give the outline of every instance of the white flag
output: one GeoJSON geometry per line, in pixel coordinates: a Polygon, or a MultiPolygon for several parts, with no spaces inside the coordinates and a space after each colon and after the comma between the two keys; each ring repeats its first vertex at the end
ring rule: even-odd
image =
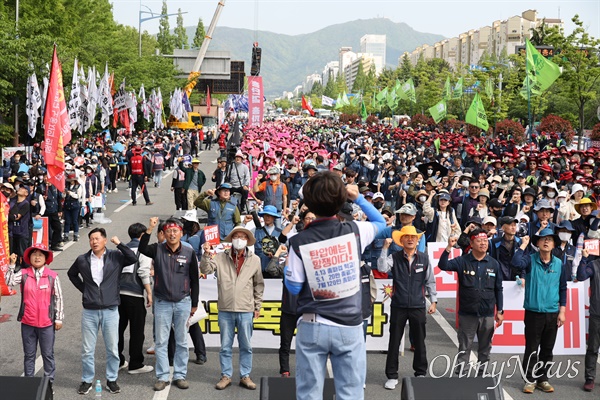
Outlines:
{"type": "Polygon", "coordinates": [[[80,96],[81,104],[79,108],[79,117],[80,123],[78,129],[82,135],[86,130],[89,125],[89,114],[88,110],[89,106],[89,96],[85,73],[83,67],[80,67],[79,75],[80,87],[80,96]]]}
{"type": "Polygon", "coordinates": [[[96,82],[96,72],[95,67],[93,68],[89,67],[88,70],[87,88],[88,94],[88,107],[87,111],[88,117],[88,121],[84,127],[84,131],[86,131],[93,125],[95,118],[97,109],[98,97],[98,90],[96,82]]]}
{"type": "Polygon", "coordinates": [[[155,108],[154,113],[155,113],[154,118],[155,129],[161,129],[165,127],[163,121],[162,117],[163,109],[163,101],[160,86],[157,91],[156,96],[155,108]]]}
{"type": "Polygon", "coordinates": [[[49,85],[49,74],[50,68],[48,64],[47,63],[45,67],[46,73],[43,77],[42,86],[42,94],[41,92],[42,98],[41,114],[42,120],[42,128],[44,127],[43,123],[43,119],[44,115],[47,96],[49,85]]]}
{"type": "Polygon", "coordinates": [[[74,64],[74,71],[73,73],[71,91],[69,100],[68,109],[71,130],[74,131],[78,129],[80,124],[79,115],[79,108],[81,104],[80,97],[79,72],[78,68],[77,59],[75,59],[74,64]]]}
{"type": "Polygon", "coordinates": [[[147,101],[146,100],[145,90],[143,84],[142,85],[139,92],[139,96],[141,104],[141,110],[143,115],[147,122],[150,122],[150,112],[147,101]]]}
{"type": "Polygon", "coordinates": [[[109,80],[108,65],[106,64],[105,68],[105,72],[100,84],[98,97],[100,106],[102,111],[101,122],[101,127],[104,128],[108,127],[110,115],[113,113],[113,109],[111,91],[109,80]]]}
{"type": "Polygon", "coordinates": [[[333,106],[334,104],[334,99],[331,98],[326,96],[322,95],[322,106],[333,106]]]}
{"type": "Polygon", "coordinates": [[[37,121],[40,115],[38,110],[42,105],[42,99],[35,72],[28,78],[27,94],[26,109],[26,113],[28,117],[28,133],[32,138],[35,137],[37,121]]]}
{"type": "Polygon", "coordinates": [[[133,126],[137,121],[137,103],[135,91],[133,91],[129,93],[129,99],[128,101],[129,105],[128,109],[129,109],[130,126],[133,132],[134,129],[133,126]]]}

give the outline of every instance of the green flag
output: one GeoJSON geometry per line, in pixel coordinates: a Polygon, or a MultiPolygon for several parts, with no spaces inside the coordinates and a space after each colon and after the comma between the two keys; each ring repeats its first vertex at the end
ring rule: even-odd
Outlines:
{"type": "Polygon", "coordinates": [[[463,78],[461,77],[456,84],[453,90],[452,95],[452,99],[459,99],[462,97],[463,91],[463,78]]]}
{"type": "Polygon", "coordinates": [[[442,94],[443,101],[444,100],[450,100],[451,96],[451,92],[450,79],[451,78],[447,77],[444,88],[442,94]]]}
{"type": "Polygon", "coordinates": [[[360,105],[361,97],[363,97],[358,94],[354,94],[356,95],[352,96],[352,100],[350,102],[353,107],[357,107],[360,105]]]}
{"type": "Polygon", "coordinates": [[[342,97],[342,104],[343,106],[347,106],[350,105],[350,102],[345,91],[344,90],[342,97]]]}
{"type": "Polygon", "coordinates": [[[387,106],[391,109],[395,108],[396,104],[397,106],[398,99],[397,99],[395,91],[392,90],[388,92],[388,95],[386,100],[387,102],[387,106]]]}
{"type": "Polygon", "coordinates": [[[368,115],[366,107],[364,101],[362,101],[361,104],[361,115],[363,122],[367,120],[368,115]]]}
{"type": "Polygon", "coordinates": [[[441,141],[439,137],[434,140],[434,144],[436,151],[436,155],[440,155],[439,154],[440,149],[441,141]]]}
{"type": "Polygon", "coordinates": [[[479,93],[476,93],[466,115],[465,122],[478,127],[486,132],[488,130],[489,126],[486,113],[484,107],[483,103],[480,98],[479,93]]]}
{"type": "Polygon", "coordinates": [[[334,109],[339,109],[343,107],[341,94],[338,94],[338,96],[336,100],[336,103],[334,109]]]}
{"type": "Polygon", "coordinates": [[[406,98],[414,103],[416,103],[416,97],[414,85],[413,80],[414,79],[410,78],[402,85],[402,92],[404,93],[405,97],[406,98]]]}
{"type": "Polygon", "coordinates": [[[381,103],[385,101],[387,99],[388,89],[386,86],[384,89],[379,92],[376,96],[377,101],[381,103]]]}
{"type": "Polygon", "coordinates": [[[489,99],[493,99],[494,95],[494,91],[493,84],[491,76],[486,82],[485,91],[486,94],[489,99]]]}
{"type": "Polygon", "coordinates": [[[402,89],[402,83],[399,81],[401,80],[396,79],[396,82],[394,88],[394,92],[395,92],[397,97],[401,97],[402,89]]]}
{"type": "Polygon", "coordinates": [[[523,97],[527,98],[528,89],[531,95],[539,95],[548,89],[560,75],[561,73],[559,66],[541,55],[528,39],[526,39],[526,75],[521,93],[523,97]]]}
{"type": "Polygon", "coordinates": [[[446,117],[447,111],[446,104],[445,100],[443,100],[438,103],[429,109],[429,111],[434,120],[436,124],[440,122],[442,119],[446,117]]]}

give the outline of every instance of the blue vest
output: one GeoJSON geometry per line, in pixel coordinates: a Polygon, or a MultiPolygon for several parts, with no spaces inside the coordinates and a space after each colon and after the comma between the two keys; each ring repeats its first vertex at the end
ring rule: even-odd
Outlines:
{"type": "Polygon", "coordinates": [[[273,186],[269,181],[266,186],[265,194],[265,198],[264,205],[273,205],[276,207],[277,211],[281,211],[283,208],[283,183],[279,184],[275,192],[273,190],[273,186]]]}
{"type": "Polygon", "coordinates": [[[559,311],[560,287],[560,280],[562,269],[562,262],[553,255],[548,270],[545,270],[540,259],[539,253],[536,253],[531,256],[531,269],[526,275],[526,283],[524,307],[527,310],[540,313],[555,313],[559,311]]]}
{"type": "Polygon", "coordinates": [[[233,221],[233,218],[236,207],[236,203],[232,201],[225,203],[225,207],[221,210],[221,202],[217,200],[211,200],[209,213],[208,214],[208,225],[219,225],[219,231],[220,239],[224,240],[227,236],[233,229],[235,225],[233,221]]]}
{"type": "MultiPolygon", "coordinates": [[[[343,298],[326,301],[317,301],[313,299],[310,287],[307,281],[305,281],[299,294],[298,299],[298,306],[297,310],[298,314],[309,313],[316,313],[338,324],[349,326],[357,326],[363,324],[362,301],[362,289],[351,296],[343,298]]],[[[350,233],[355,233],[356,245],[360,252],[361,247],[360,242],[360,234],[357,226],[354,222],[341,223],[335,219],[328,218],[314,221],[298,234],[289,239],[290,245],[301,260],[300,246],[333,238],[346,235],[350,233]]]]}

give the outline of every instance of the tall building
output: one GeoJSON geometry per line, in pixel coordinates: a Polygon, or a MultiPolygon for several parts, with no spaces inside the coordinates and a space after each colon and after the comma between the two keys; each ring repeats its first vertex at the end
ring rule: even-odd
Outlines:
{"type": "Polygon", "coordinates": [[[339,72],[339,61],[329,61],[331,62],[327,63],[322,73],[322,83],[324,87],[327,85],[329,78],[335,80],[335,79],[339,72]]]}
{"type": "Polygon", "coordinates": [[[315,83],[322,83],[321,75],[316,73],[308,76],[306,78],[302,85],[302,92],[306,94],[310,93],[315,83]]]}
{"type": "Polygon", "coordinates": [[[348,65],[350,65],[355,58],[356,60],[356,55],[357,54],[352,51],[352,47],[341,47],[339,51],[339,59],[338,63],[339,73],[343,73],[348,65]]]}
{"type": "MultiPolygon", "coordinates": [[[[516,15],[503,20],[497,20],[492,22],[491,26],[485,26],[462,33],[455,37],[438,42],[431,46],[424,44],[408,54],[409,58],[414,66],[421,57],[426,60],[434,58],[442,58],[453,68],[461,64],[469,66],[478,64],[484,54],[498,56],[516,54],[516,48],[525,44],[525,40],[531,37],[531,29],[536,29],[544,23],[549,27],[557,26],[564,29],[564,20],[549,18],[538,18],[537,11],[531,9],[523,12],[520,16],[516,15]]],[[[401,63],[401,57],[398,62],[401,63]]]]}
{"type": "Polygon", "coordinates": [[[351,92],[357,75],[360,63],[362,64],[363,70],[366,74],[375,64],[375,61],[372,54],[366,54],[358,53],[356,58],[345,68],[344,73],[347,87],[349,92],[351,92]]]}
{"type": "Polygon", "coordinates": [[[382,35],[366,34],[360,39],[361,53],[366,54],[372,54],[373,59],[377,75],[381,74],[386,64],[386,35],[382,35]]]}

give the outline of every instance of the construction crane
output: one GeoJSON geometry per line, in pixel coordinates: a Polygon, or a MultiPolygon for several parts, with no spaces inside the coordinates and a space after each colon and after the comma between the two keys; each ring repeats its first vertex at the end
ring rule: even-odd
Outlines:
{"type": "Polygon", "coordinates": [[[219,18],[222,11],[225,5],[225,0],[220,0],[218,4],[198,54],[197,58],[191,71],[188,78],[188,82],[184,89],[189,99],[200,75],[200,68],[204,59],[206,55],[207,50],[211,40],[219,18]]]}

